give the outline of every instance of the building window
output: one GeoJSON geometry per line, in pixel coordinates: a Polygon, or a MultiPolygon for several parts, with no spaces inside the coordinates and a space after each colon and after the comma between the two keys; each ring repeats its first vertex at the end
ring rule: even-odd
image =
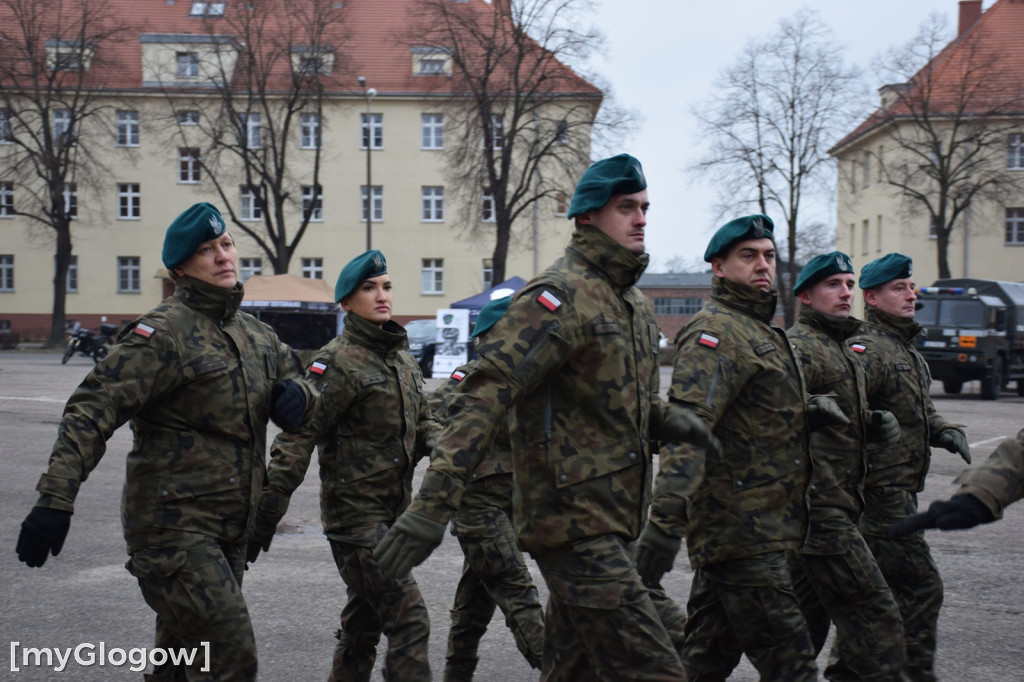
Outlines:
{"type": "Polygon", "coordinates": [[[14,255],[0,255],[0,291],[9,292],[14,292],[14,255]]]}
{"type": "Polygon", "coordinates": [[[869,251],[869,220],[865,219],[862,225],[862,232],[861,239],[862,237],[861,250],[862,254],[866,255],[869,251]]]}
{"type": "Polygon", "coordinates": [[[654,306],[654,311],[656,315],[694,315],[701,310],[704,304],[704,299],[700,297],[655,297],[653,302],[654,306]]]}
{"type": "MultiPolygon", "coordinates": [[[[383,193],[382,186],[373,186],[372,191],[372,222],[379,222],[383,220],[383,193]]],[[[367,200],[366,193],[366,186],[364,185],[360,188],[361,221],[365,222],[367,218],[366,213],[367,200]]]]}
{"type": "Polygon", "coordinates": [[[876,182],[881,183],[885,180],[884,165],[884,157],[883,155],[884,147],[879,145],[877,155],[877,163],[876,167],[877,169],[877,177],[876,182]]]}
{"type": "Polygon", "coordinates": [[[129,183],[127,184],[118,184],[118,217],[122,219],[138,219],[141,217],[140,196],[140,185],[136,183],[129,183]]]}
{"type": "Polygon", "coordinates": [[[870,181],[870,172],[871,160],[869,152],[865,151],[862,157],[862,187],[866,189],[869,185],[870,181]]]}
{"type": "Polygon", "coordinates": [[[439,150],[444,148],[444,121],[443,114],[421,114],[421,148],[425,150],[439,150]]]}
{"type": "Polygon", "coordinates": [[[199,125],[200,117],[199,111],[193,110],[180,110],[176,112],[179,125],[199,125]]]}
{"type": "Polygon", "coordinates": [[[141,289],[140,285],[141,279],[140,257],[117,257],[118,269],[118,293],[139,293],[141,289]]]}
{"type": "Polygon", "coordinates": [[[259,113],[239,114],[239,131],[240,141],[245,148],[252,149],[259,149],[261,146],[261,117],[259,113]]]}
{"type": "Polygon", "coordinates": [[[301,115],[300,122],[301,120],[301,148],[306,149],[315,149],[320,147],[322,143],[321,138],[320,118],[318,114],[307,113],[301,115]]]}
{"type": "Polygon", "coordinates": [[[876,231],[876,251],[881,253],[882,249],[883,221],[883,216],[878,214],[877,218],[876,231]]]}
{"type": "Polygon", "coordinates": [[[66,183],[63,190],[65,215],[73,219],[78,218],[77,183],[66,183]]]}
{"type": "Polygon", "coordinates": [[[443,259],[422,259],[421,274],[421,294],[444,294],[444,272],[443,259]]]}
{"type": "Polygon", "coordinates": [[[445,74],[446,59],[420,59],[420,74],[428,75],[445,74]]]}
{"type": "Polygon", "coordinates": [[[179,79],[185,79],[198,78],[199,74],[199,61],[197,52],[176,52],[176,74],[179,79]]]}
{"type": "Polygon", "coordinates": [[[323,279],[323,258],[301,258],[301,275],[303,278],[316,279],[323,279]]]}
{"type": "Polygon", "coordinates": [[[261,220],[263,217],[262,203],[256,191],[251,187],[240,187],[240,219],[248,221],[261,220]]]}
{"type": "Polygon", "coordinates": [[[440,222],[444,220],[444,188],[435,186],[424,186],[422,189],[422,220],[425,222],[440,222]]]}
{"type": "Polygon", "coordinates": [[[53,127],[54,143],[58,145],[74,144],[74,133],[71,120],[71,114],[70,110],[60,109],[53,112],[53,127]]]}
{"type": "Polygon", "coordinates": [[[494,199],[493,195],[489,193],[484,193],[482,199],[481,213],[483,222],[490,222],[492,223],[496,221],[494,199]]]}
{"type": "Polygon", "coordinates": [[[1007,141],[1007,169],[1024,169],[1024,134],[1009,134],[1007,141]]]}
{"type": "Polygon", "coordinates": [[[139,146],[139,115],[137,111],[118,111],[116,115],[117,125],[117,144],[120,146],[139,146]]]}
{"type": "Polygon", "coordinates": [[[11,144],[13,141],[13,130],[12,121],[13,117],[10,109],[0,109],[0,144],[11,144]]]}
{"type": "MultiPolygon", "coordinates": [[[[939,232],[937,219],[935,216],[931,216],[929,223],[929,238],[934,240],[938,238],[938,234],[939,232]]],[[[866,226],[866,220],[865,222],[865,228],[866,226]]]]}
{"type": "Polygon", "coordinates": [[[851,194],[856,193],[856,181],[857,163],[856,159],[850,159],[849,164],[849,176],[848,178],[850,185],[849,189],[851,194]]]}
{"type": "Polygon", "coordinates": [[[239,269],[240,277],[243,282],[252,276],[262,274],[262,258],[239,258],[239,269]]]}
{"type": "Polygon", "coordinates": [[[15,215],[14,202],[14,188],[12,182],[0,182],[0,217],[11,217],[15,215]]]}
{"type": "Polygon", "coordinates": [[[368,139],[372,139],[372,149],[382,149],[383,143],[383,114],[364,114],[361,115],[361,149],[366,149],[368,139]]]}
{"type": "Polygon", "coordinates": [[[486,149],[489,146],[492,150],[501,150],[503,147],[503,115],[499,114],[492,114],[490,118],[490,131],[484,130],[484,145],[486,149]]]}
{"type": "Polygon", "coordinates": [[[179,183],[196,183],[200,182],[200,150],[197,148],[179,148],[179,183]]]}
{"type": "Polygon", "coordinates": [[[308,215],[311,221],[323,221],[322,200],[322,187],[302,186],[302,209],[304,217],[308,215]]]}
{"type": "Polygon", "coordinates": [[[850,254],[855,253],[856,235],[856,224],[851,222],[850,227],[850,243],[849,250],[850,254]]]}
{"type": "Polygon", "coordinates": [[[567,216],[569,211],[570,199],[568,195],[563,191],[559,191],[555,196],[555,215],[561,217],[567,216]]]}
{"type": "Polygon", "coordinates": [[[78,293],[78,259],[77,255],[71,255],[66,277],[66,293],[78,293]]]}
{"type": "Polygon", "coordinates": [[[491,288],[495,284],[493,281],[493,259],[483,259],[482,264],[482,271],[483,289],[485,290],[491,288]]]}
{"type": "Polygon", "coordinates": [[[189,16],[224,16],[226,2],[192,2],[191,8],[189,16]]]}
{"type": "Polygon", "coordinates": [[[1005,241],[1006,244],[1019,245],[1024,244],[1024,208],[1006,208],[1005,241]]]}

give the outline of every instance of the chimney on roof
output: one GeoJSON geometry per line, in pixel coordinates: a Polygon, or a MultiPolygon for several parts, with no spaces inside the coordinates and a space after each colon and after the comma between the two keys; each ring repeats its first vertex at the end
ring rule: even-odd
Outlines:
{"type": "Polygon", "coordinates": [[[959,15],[958,36],[962,35],[974,25],[980,18],[982,14],[982,0],[961,0],[959,3],[959,15]]]}

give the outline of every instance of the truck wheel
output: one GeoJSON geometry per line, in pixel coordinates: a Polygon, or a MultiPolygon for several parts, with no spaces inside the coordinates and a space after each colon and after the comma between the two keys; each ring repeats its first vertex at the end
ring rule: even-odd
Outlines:
{"type": "Polygon", "coordinates": [[[68,342],[64,351],[61,363],[65,365],[68,361],[74,354],[76,346],[76,342],[77,341],[73,340],[68,342]]]}
{"type": "Polygon", "coordinates": [[[998,398],[1003,384],[1003,365],[1002,358],[997,357],[994,362],[990,373],[981,380],[981,398],[985,400],[994,400],[998,398]]]}
{"type": "Polygon", "coordinates": [[[957,395],[961,393],[963,384],[963,381],[959,380],[943,380],[943,389],[946,394],[957,395]]]}

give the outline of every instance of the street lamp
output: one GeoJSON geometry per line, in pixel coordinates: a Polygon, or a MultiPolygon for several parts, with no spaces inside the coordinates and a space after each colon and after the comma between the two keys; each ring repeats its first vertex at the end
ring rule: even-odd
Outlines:
{"type": "Polygon", "coordinates": [[[373,128],[371,120],[370,107],[372,99],[376,96],[377,92],[375,88],[366,88],[366,77],[358,77],[358,83],[363,88],[367,106],[366,113],[366,202],[365,206],[366,214],[366,249],[370,251],[372,240],[372,230],[371,226],[372,216],[372,186],[371,163],[371,153],[373,141],[373,128]]]}

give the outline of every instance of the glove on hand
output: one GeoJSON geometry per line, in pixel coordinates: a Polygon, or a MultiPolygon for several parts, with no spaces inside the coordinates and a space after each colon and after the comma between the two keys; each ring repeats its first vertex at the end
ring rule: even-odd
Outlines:
{"type": "Polygon", "coordinates": [[[960,428],[954,427],[949,427],[942,430],[935,439],[935,445],[946,449],[951,452],[959,454],[968,465],[972,460],[969,447],[965,433],[960,428]]]}
{"type": "Polygon", "coordinates": [[[279,381],[274,384],[271,394],[271,418],[281,429],[293,429],[302,424],[306,406],[306,399],[302,390],[295,381],[279,381]]]}
{"type": "Polygon", "coordinates": [[[374,549],[374,555],[378,562],[383,573],[394,580],[409,573],[413,567],[423,562],[442,541],[446,525],[406,510],[399,517],[374,549]]]}
{"type": "Polygon", "coordinates": [[[994,515],[982,501],[970,494],[960,494],[947,501],[933,501],[927,512],[914,515],[889,526],[887,532],[890,537],[904,537],[922,529],[937,528],[945,530],[968,529],[994,520],[994,515]]]}
{"type": "Polygon", "coordinates": [[[895,415],[891,412],[886,410],[877,410],[870,413],[870,426],[872,433],[876,440],[882,442],[888,446],[895,445],[900,439],[901,431],[899,422],[895,415]]]}
{"type": "Polygon", "coordinates": [[[44,564],[49,553],[56,557],[60,553],[69,529],[72,512],[68,511],[37,506],[33,508],[22,524],[16,548],[18,559],[31,567],[39,567],[44,564]]]}
{"type": "Polygon", "coordinates": [[[674,443],[683,442],[696,445],[714,453],[720,451],[720,443],[711,431],[705,421],[692,411],[675,404],[670,403],[665,411],[661,429],[660,440],[667,443],[674,443]]]}
{"type": "Polygon", "coordinates": [[[260,509],[257,513],[253,530],[247,542],[246,557],[246,563],[254,563],[261,551],[268,551],[274,536],[280,517],[260,509]]]}
{"type": "Polygon", "coordinates": [[[809,397],[806,405],[807,413],[812,432],[831,426],[847,425],[851,422],[831,396],[818,395],[809,397]]]}
{"type": "Polygon", "coordinates": [[[638,572],[644,584],[650,587],[658,586],[664,574],[672,569],[674,561],[681,547],[681,538],[670,536],[659,529],[655,524],[648,522],[638,538],[636,552],[636,564],[638,572]]]}

